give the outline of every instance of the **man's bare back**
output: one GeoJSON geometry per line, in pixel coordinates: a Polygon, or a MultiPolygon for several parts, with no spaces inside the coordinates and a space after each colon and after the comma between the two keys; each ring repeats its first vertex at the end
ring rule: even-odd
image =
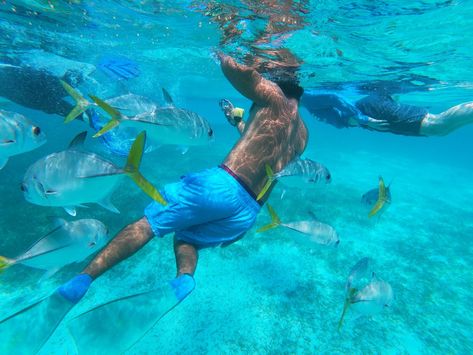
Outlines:
{"type": "Polygon", "coordinates": [[[236,174],[257,196],[262,189],[267,179],[264,165],[269,164],[274,171],[280,171],[292,160],[303,153],[307,143],[307,130],[298,112],[299,100],[286,96],[278,85],[264,78],[252,68],[238,64],[230,57],[220,54],[222,70],[226,77],[239,92],[254,102],[250,114],[248,122],[242,130],[242,136],[224,160],[224,164],[236,174]]]}

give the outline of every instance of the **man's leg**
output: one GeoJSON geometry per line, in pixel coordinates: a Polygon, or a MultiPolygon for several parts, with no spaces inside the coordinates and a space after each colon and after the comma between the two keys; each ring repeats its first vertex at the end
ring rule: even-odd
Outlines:
{"type": "Polygon", "coordinates": [[[65,298],[76,304],[86,293],[92,281],[109,269],[123,260],[127,258],[143,247],[152,237],[153,233],[147,219],[144,217],[139,220],[127,226],[118,233],[111,241],[89,264],[81,273],[59,288],[59,293],[65,298]]]}
{"type": "Polygon", "coordinates": [[[473,102],[468,102],[453,107],[439,114],[429,114],[422,120],[420,134],[426,136],[441,136],[446,135],[463,126],[473,123],[473,102]]]}
{"type": "Polygon", "coordinates": [[[192,245],[188,243],[178,240],[174,237],[174,249],[176,262],[177,276],[178,277],[184,274],[189,274],[193,276],[195,272],[197,264],[198,258],[198,253],[196,248],[192,245]]]}
{"type": "Polygon", "coordinates": [[[144,217],[139,220],[127,226],[118,233],[112,240],[89,264],[82,272],[89,275],[94,279],[96,278],[121,261],[129,257],[144,246],[152,237],[153,233],[147,219],[144,217]]]}

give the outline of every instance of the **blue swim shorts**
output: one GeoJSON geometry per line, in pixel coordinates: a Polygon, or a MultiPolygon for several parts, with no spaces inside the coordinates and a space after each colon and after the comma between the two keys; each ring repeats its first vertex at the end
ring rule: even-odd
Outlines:
{"type": "Polygon", "coordinates": [[[155,235],[161,237],[175,231],[175,238],[189,243],[200,249],[209,247],[224,246],[242,238],[246,231],[251,228],[261,207],[240,182],[227,171],[220,167],[216,167],[197,173],[192,173],[182,177],[179,182],[165,185],[161,192],[168,204],[164,206],[154,201],[145,208],[145,215],[155,235]]]}

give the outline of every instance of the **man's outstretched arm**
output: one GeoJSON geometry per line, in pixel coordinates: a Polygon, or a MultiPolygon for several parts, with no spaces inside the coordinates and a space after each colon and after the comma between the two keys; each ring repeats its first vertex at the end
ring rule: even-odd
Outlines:
{"type": "Polygon", "coordinates": [[[282,95],[278,86],[274,83],[262,77],[262,75],[252,68],[244,65],[238,64],[234,59],[220,52],[217,54],[220,60],[222,70],[225,76],[229,81],[240,93],[260,106],[266,106],[273,97],[282,95]]]}

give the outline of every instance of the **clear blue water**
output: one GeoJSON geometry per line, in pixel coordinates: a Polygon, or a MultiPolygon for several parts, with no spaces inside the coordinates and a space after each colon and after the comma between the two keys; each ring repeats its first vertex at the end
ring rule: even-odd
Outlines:
{"type": "MultiPolygon", "coordinates": [[[[333,183],[308,192],[288,189],[281,200],[282,187],[276,186],[270,201],[284,221],[307,217],[309,210],[338,230],[341,242],[337,249],[299,244],[282,228],[258,235],[255,230],[270,219],[266,211],[261,212],[253,229],[239,242],[226,249],[202,250],[196,275],[197,288],[183,303],[166,316],[128,354],[166,353],[297,353],[468,354],[473,352],[472,284],[473,244],[473,126],[467,126],[445,137],[405,137],[356,129],[337,129],[317,121],[304,109],[300,110],[311,134],[305,156],[326,164],[332,172],[333,183]],[[392,306],[370,318],[357,319],[349,313],[343,331],[337,332],[337,323],[343,307],[345,281],[351,267],[364,256],[373,258],[379,276],[391,284],[395,297],[392,306]],[[391,181],[392,203],[380,218],[368,219],[360,200],[362,194],[376,186],[378,174],[391,181]]],[[[241,58],[253,50],[250,44],[269,16],[284,12],[267,4],[276,2],[223,1],[211,11],[194,1],[78,1],[4,1],[0,3],[0,55],[11,59],[20,51],[41,50],[74,60],[96,65],[103,54],[119,54],[132,58],[140,64],[141,76],[118,84],[98,70],[90,76],[98,83],[89,82],[81,89],[109,97],[127,90],[162,102],[161,86],[168,88],[178,105],[198,112],[212,123],[216,138],[212,147],[193,147],[185,154],[166,146],[144,156],[142,172],[159,187],[175,180],[183,174],[219,164],[238,137],[226,123],[218,107],[218,98],[227,97],[247,109],[250,104],[227,83],[211,53],[218,47],[241,58]],[[225,15],[237,11],[237,22],[244,30],[239,36],[222,42],[222,28],[210,17],[220,9],[225,15]]],[[[471,101],[473,84],[471,65],[473,53],[468,36],[473,28],[472,1],[316,1],[309,2],[299,14],[303,23],[283,44],[304,61],[299,75],[304,88],[351,88],[372,83],[391,87],[401,102],[419,105],[437,113],[461,102],[471,101]]],[[[80,121],[64,126],[61,118],[9,102],[8,110],[22,113],[41,124],[48,137],[48,143],[35,151],[13,157],[0,173],[0,255],[15,256],[50,229],[48,215],[70,218],[62,209],[37,206],[26,202],[18,187],[28,166],[44,155],[63,149],[75,135],[87,127],[80,121]]],[[[101,277],[55,333],[40,353],[75,353],[66,329],[67,319],[105,301],[166,282],[175,275],[171,237],[150,242],[145,248],[101,277]]],[[[47,281],[37,283],[43,272],[18,265],[0,275],[0,318],[46,294],[80,270],[85,264],[68,266],[47,281]]],[[[78,218],[100,218],[114,233],[140,216],[149,199],[128,181],[124,181],[111,198],[122,214],[116,215],[96,206],[79,210],[78,218]]],[[[88,139],[89,149],[106,154],[98,142],[88,139]]],[[[123,165],[123,158],[112,158],[123,165]]]]}

